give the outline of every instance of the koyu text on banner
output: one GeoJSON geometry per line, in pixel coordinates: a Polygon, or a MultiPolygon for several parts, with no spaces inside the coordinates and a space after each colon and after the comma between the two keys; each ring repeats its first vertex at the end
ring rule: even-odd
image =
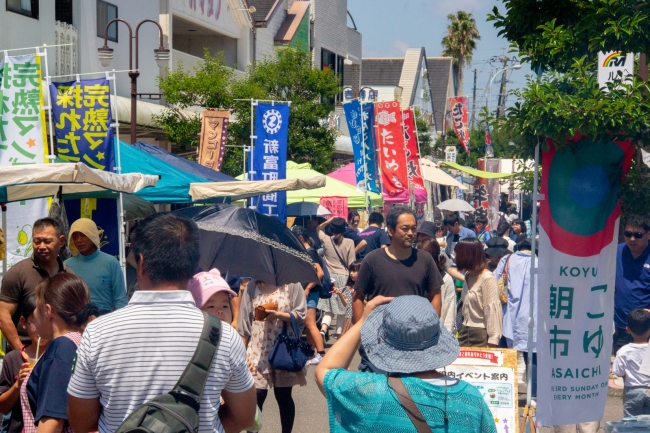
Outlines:
{"type": "Polygon", "coordinates": [[[540,206],[538,319],[540,323],[537,327],[538,381],[537,419],[540,425],[560,425],[602,420],[607,397],[613,325],[614,292],[618,230],[620,211],[619,191],[622,181],[630,166],[633,150],[630,142],[594,142],[589,138],[577,134],[568,150],[558,154],[550,141],[549,150],[543,154],[543,172],[541,192],[545,197],[540,206]]]}

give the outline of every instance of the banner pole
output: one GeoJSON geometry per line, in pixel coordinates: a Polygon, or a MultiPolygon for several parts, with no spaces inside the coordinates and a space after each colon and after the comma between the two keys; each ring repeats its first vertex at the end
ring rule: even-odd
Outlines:
{"type": "Polygon", "coordinates": [[[370,213],[372,208],[369,198],[367,181],[368,183],[367,168],[367,163],[365,145],[366,147],[365,138],[365,131],[363,113],[363,102],[358,98],[360,110],[361,117],[360,121],[361,125],[361,144],[363,161],[364,181],[363,183],[364,187],[364,191],[366,207],[367,212],[370,213]]]}
{"type": "MultiPolygon", "coordinates": [[[[49,129],[50,147],[49,145],[50,152],[48,156],[48,159],[50,163],[54,162],[55,158],[54,148],[53,117],[53,102],[50,96],[48,95],[49,105],[42,108],[48,111],[48,116],[49,121],[48,123],[49,129]]],[[[43,50],[43,54],[40,53],[40,49],[36,49],[37,53],[42,59],[44,58],[46,81],[47,86],[46,90],[49,94],[49,90],[51,82],[51,78],[49,75],[49,71],[47,57],[47,49],[43,50]]]]}
{"type": "Polygon", "coordinates": [[[534,317],[535,299],[535,277],[537,273],[536,266],[536,255],[535,253],[537,245],[537,199],[542,197],[538,197],[539,171],[540,147],[539,137],[535,150],[533,198],[533,208],[531,224],[531,256],[530,279],[529,307],[528,334],[528,355],[526,371],[527,371],[527,406],[531,406],[532,392],[532,368],[534,331],[535,321],[534,317]]]}
{"type": "MultiPolygon", "coordinates": [[[[117,199],[119,234],[118,238],[119,252],[119,260],[125,283],[125,287],[127,284],[126,269],[125,240],[126,234],[124,218],[123,195],[120,191],[117,199]]],[[[115,104],[111,105],[115,107],[114,111],[113,124],[111,127],[115,127],[114,145],[116,148],[115,156],[116,160],[116,167],[113,168],[117,174],[122,174],[121,161],[121,156],[119,134],[119,125],[117,105],[117,95],[115,70],[113,70],[111,75],[107,70],[106,75],[106,79],[109,81],[113,81],[113,91],[115,104]]]]}

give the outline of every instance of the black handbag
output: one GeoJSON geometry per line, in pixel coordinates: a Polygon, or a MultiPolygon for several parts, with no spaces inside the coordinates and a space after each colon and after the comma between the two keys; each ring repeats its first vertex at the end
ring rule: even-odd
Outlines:
{"type": "Polygon", "coordinates": [[[297,372],[303,369],[309,357],[313,355],[313,349],[311,344],[300,340],[300,333],[295,319],[292,313],[289,313],[295,338],[288,337],[287,328],[287,322],[283,322],[283,329],[281,333],[277,338],[274,346],[269,356],[269,361],[273,369],[293,372],[297,372]]]}

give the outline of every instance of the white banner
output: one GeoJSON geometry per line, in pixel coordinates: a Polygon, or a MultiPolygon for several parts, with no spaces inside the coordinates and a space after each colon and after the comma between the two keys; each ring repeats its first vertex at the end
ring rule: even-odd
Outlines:
{"type": "MultiPolygon", "coordinates": [[[[607,398],[613,327],[613,312],[617,241],[613,241],[603,249],[599,255],[588,257],[579,257],[565,254],[553,248],[546,232],[540,227],[539,239],[540,265],[538,279],[539,283],[538,314],[538,364],[537,419],[540,425],[559,425],[601,420],[607,398]]],[[[618,219],[613,232],[618,234],[618,219]]]]}
{"type": "MultiPolygon", "coordinates": [[[[46,142],[44,126],[43,98],[41,83],[41,58],[37,53],[18,56],[6,57],[0,67],[2,78],[1,84],[2,94],[0,109],[0,166],[26,165],[47,162],[44,143],[46,142]]],[[[7,230],[5,234],[7,242],[8,267],[31,255],[31,225],[36,219],[47,216],[47,199],[38,199],[29,201],[9,204],[7,210],[7,230]]]]}
{"type": "Polygon", "coordinates": [[[541,193],[545,196],[540,207],[540,227],[539,238],[537,351],[538,355],[537,382],[537,419],[540,425],[563,425],[602,420],[607,397],[613,334],[614,297],[616,270],[617,240],[620,215],[619,195],[622,181],[629,168],[634,153],[631,142],[595,142],[577,133],[570,143],[572,151],[556,152],[552,142],[543,154],[541,193]]]}

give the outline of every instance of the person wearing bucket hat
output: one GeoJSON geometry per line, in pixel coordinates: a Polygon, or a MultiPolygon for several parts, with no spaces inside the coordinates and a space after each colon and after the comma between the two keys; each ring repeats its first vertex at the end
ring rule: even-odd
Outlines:
{"type": "Polygon", "coordinates": [[[479,432],[497,432],[493,416],[478,390],[464,381],[452,378],[437,371],[452,363],[459,355],[459,343],[442,325],[432,305],[423,297],[410,295],[393,298],[378,296],[369,301],[360,320],[330,349],[316,370],[316,382],[328,401],[330,432],[366,432],[370,429],[423,432],[427,431],[452,433],[479,432]],[[346,371],[360,343],[364,348],[370,362],[387,371],[387,375],[372,373],[346,371]],[[395,406],[396,399],[402,406],[395,406]]]}
{"type": "Polygon", "coordinates": [[[91,302],[98,306],[100,316],[111,312],[127,305],[127,296],[125,280],[119,262],[112,256],[100,250],[100,240],[103,233],[91,219],[85,218],[80,218],[71,225],[69,232],[68,245],[73,256],[63,263],[68,267],[86,283],[90,292],[91,302]]]}

